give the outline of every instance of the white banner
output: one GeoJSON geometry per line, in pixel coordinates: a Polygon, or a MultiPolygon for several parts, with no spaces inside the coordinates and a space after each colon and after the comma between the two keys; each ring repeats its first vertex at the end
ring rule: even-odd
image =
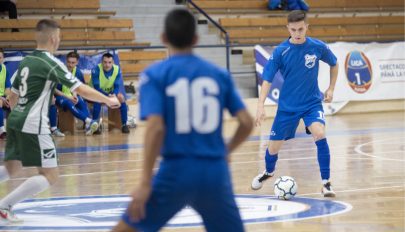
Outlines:
{"type": "MultiPolygon", "coordinates": [[[[328,44],[330,48],[338,58],[339,66],[339,73],[334,95],[334,101],[353,101],[376,100],[401,99],[405,99],[405,42],[383,43],[370,43],[364,44],[337,42],[339,43],[328,44]]],[[[319,84],[322,91],[326,89],[329,85],[329,66],[320,61],[319,80],[319,84]]]]}

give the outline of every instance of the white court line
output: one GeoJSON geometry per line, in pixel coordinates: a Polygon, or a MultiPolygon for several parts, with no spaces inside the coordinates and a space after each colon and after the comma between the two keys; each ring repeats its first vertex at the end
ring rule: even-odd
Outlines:
{"type": "MultiPolygon", "coordinates": [[[[357,192],[363,191],[378,190],[383,189],[400,188],[404,188],[405,186],[405,185],[395,185],[397,186],[392,186],[376,187],[372,188],[356,189],[352,189],[336,191],[335,189],[335,192],[340,193],[357,192]]],[[[296,195],[299,196],[306,196],[315,195],[319,195],[322,193],[319,192],[315,193],[308,193],[296,195]]]]}
{"type": "MultiPolygon", "coordinates": [[[[382,142],[389,140],[392,140],[392,138],[388,138],[390,139],[385,139],[374,141],[369,142],[357,145],[354,150],[357,154],[373,158],[380,160],[384,160],[401,162],[405,162],[405,160],[404,159],[400,159],[386,158],[373,155],[370,154],[362,151],[362,147],[366,145],[371,144],[382,142]]],[[[405,139],[405,137],[401,137],[402,141],[405,139]]],[[[397,144],[404,144],[400,142],[398,143],[394,143],[397,144]]],[[[378,154],[386,154],[384,153],[375,153],[378,154]]],[[[393,153],[391,152],[386,152],[389,153],[393,153]]],[[[393,143],[388,143],[391,144],[393,143]]]]}

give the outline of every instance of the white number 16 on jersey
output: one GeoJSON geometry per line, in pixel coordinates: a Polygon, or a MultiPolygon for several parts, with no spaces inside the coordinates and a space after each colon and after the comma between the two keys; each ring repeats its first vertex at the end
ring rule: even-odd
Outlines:
{"type": "Polygon", "coordinates": [[[191,82],[191,84],[187,78],[180,78],[174,83],[166,88],[166,94],[175,98],[175,102],[176,132],[182,134],[191,132],[192,128],[198,132],[204,134],[211,133],[217,129],[220,121],[220,105],[216,96],[219,94],[219,88],[217,83],[209,77],[200,77],[191,82]]]}

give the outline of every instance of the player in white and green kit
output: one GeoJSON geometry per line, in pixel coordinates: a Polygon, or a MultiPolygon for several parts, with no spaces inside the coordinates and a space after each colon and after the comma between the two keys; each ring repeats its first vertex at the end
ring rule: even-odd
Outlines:
{"type": "Polygon", "coordinates": [[[13,205],[46,189],[58,179],[58,161],[56,149],[50,133],[48,113],[49,107],[56,85],[60,83],[68,87],[73,91],[93,101],[102,102],[115,109],[120,106],[119,102],[116,97],[107,97],[83,84],[67,70],[66,66],[52,55],[59,47],[60,39],[60,32],[59,25],[53,20],[44,19],[38,22],[36,30],[37,49],[30,55],[26,56],[19,66],[16,78],[13,83],[10,96],[10,104],[12,111],[8,119],[7,127],[8,137],[5,152],[5,166],[0,166],[0,182],[6,181],[20,171],[22,167],[33,166],[38,167],[38,174],[29,178],[0,201],[0,219],[10,222],[22,221],[13,214],[11,209],[13,205]]]}

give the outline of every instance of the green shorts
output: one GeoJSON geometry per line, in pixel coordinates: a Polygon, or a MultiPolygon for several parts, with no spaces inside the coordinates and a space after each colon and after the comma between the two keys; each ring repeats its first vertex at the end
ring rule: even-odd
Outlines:
{"type": "Polygon", "coordinates": [[[47,168],[54,168],[58,166],[58,159],[55,146],[53,139],[50,134],[39,135],[37,134],[30,134],[19,131],[9,128],[7,128],[7,139],[5,151],[5,161],[13,160],[17,160],[21,161],[24,167],[31,166],[47,168]]]}

